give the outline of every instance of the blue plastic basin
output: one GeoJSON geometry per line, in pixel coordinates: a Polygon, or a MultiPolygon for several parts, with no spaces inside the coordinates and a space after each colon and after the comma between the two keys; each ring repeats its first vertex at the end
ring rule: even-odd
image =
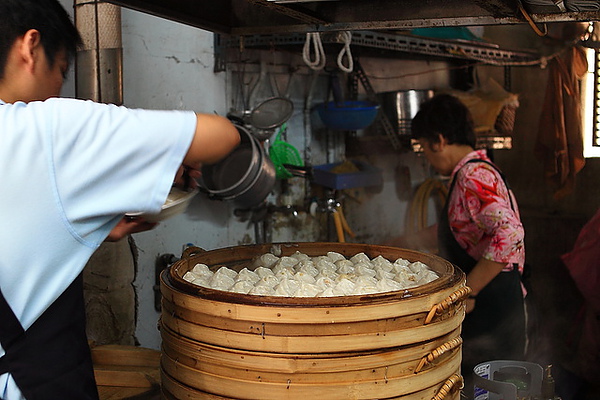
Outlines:
{"type": "Polygon", "coordinates": [[[338,130],[358,130],[366,128],[373,123],[378,113],[379,105],[369,101],[345,101],[340,104],[333,102],[323,103],[319,104],[315,107],[324,125],[331,129],[338,130]]]}

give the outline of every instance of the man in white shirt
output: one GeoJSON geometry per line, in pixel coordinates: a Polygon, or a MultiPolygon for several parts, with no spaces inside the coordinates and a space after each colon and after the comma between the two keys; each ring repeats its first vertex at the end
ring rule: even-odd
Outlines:
{"type": "Polygon", "coordinates": [[[204,163],[213,163],[225,157],[240,143],[239,132],[228,119],[211,114],[197,114],[193,112],[137,110],[80,100],[58,98],[65,75],[80,43],[79,35],[62,6],[55,0],[1,0],[0,5],[0,185],[2,192],[0,199],[0,376],[0,398],[5,400],[98,399],[86,336],[81,273],[89,258],[105,239],[116,240],[131,233],[148,229],[154,226],[142,220],[127,221],[123,217],[128,211],[159,212],[181,165],[197,170],[204,163]]]}

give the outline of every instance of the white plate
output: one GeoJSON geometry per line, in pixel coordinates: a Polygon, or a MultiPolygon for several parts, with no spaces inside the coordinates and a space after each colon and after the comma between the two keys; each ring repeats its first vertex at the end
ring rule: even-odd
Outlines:
{"type": "Polygon", "coordinates": [[[155,214],[145,213],[127,213],[126,216],[131,217],[141,217],[150,222],[158,222],[182,213],[186,210],[192,198],[198,193],[198,188],[191,191],[186,191],[173,187],[170,192],[160,212],[155,214]]]}

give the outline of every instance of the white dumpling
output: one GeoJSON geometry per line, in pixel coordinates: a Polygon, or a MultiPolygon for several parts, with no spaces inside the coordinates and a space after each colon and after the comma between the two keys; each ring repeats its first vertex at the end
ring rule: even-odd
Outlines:
{"type": "Polygon", "coordinates": [[[369,294],[374,294],[379,292],[376,286],[360,286],[355,289],[354,295],[369,294]]]}
{"type": "Polygon", "coordinates": [[[254,260],[253,266],[257,268],[260,267],[271,268],[279,259],[280,258],[275,255],[270,253],[266,253],[254,260]]]}
{"type": "Polygon", "coordinates": [[[297,258],[287,256],[283,256],[278,260],[272,268],[279,267],[292,268],[297,264],[300,262],[297,258]]]}
{"type": "Polygon", "coordinates": [[[354,273],[355,271],[354,263],[352,261],[348,260],[341,260],[337,262],[336,261],[337,272],[340,274],[347,274],[354,273]]]}
{"type": "Polygon", "coordinates": [[[215,273],[210,279],[209,283],[211,288],[219,290],[227,290],[232,287],[235,283],[234,279],[230,277],[224,273],[218,274],[220,273],[215,273]]]}
{"type": "Polygon", "coordinates": [[[256,282],[254,286],[267,286],[272,288],[279,284],[279,279],[274,275],[265,275],[265,276],[260,279],[260,280],[256,282]]]}
{"type": "Polygon", "coordinates": [[[376,275],[376,271],[373,269],[371,265],[363,262],[361,262],[355,265],[355,274],[359,276],[368,276],[373,277],[376,275]]]}
{"type": "Polygon", "coordinates": [[[213,275],[213,273],[210,269],[206,264],[198,263],[192,268],[191,272],[196,275],[199,276],[205,276],[209,277],[213,275]]]}
{"type": "Polygon", "coordinates": [[[336,295],[340,295],[344,296],[353,294],[355,289],[355,285],[353,282],[348,279],[343,278],[339,280],[338,280],[333,288],[334,293],[336,293],[336,295]]]}
{"type": "Polygon", "coordinates": [[[431,270],[426,270],[428,271],[424,271],[419,274],[418,275],[418,279],[416,283],[419,285],[423,285],[433,281],[439,277],[435,272],[431,270]]]}
{"type": "Polygon", "coordinates": [[[295,270],[298,272],[303,272],[308,274],[314,277],[314,276],[318,275],[320,271],[317,269],[312,261],[308,261],[304,262],[301,262],[297,265],[296,266],[295,270]]]}
{"type": "Polygon", "coordinates": [[[417,281],[417,275],[412,272],[408,269],[403,269],[397,273],[393,279],[401,283],[406,287],[409,285],[415,286],[414,285],[417,281]]]}
{"type": "Polygon", "coordinates": [[[413,274],[412,270],[407,266],[409,265],[394,264],[391,272],[395,273],[396,274],[413,274]]]}
{"type": "Polygon", "coordinates": [[[393,264],[395,266],[393,267],[400,266],[408,266],[410,263],[411,262],[403,258],[399,258],[395,260],[393,264]]]}
{"type": "Polygon", "coordinates": [[[375,273],[376,271],[375,277],[380,280],[383,279],[393,279],[396,275],[396,274],[390,271],[386,271],[385,269],[379,267],[375,267],[375,273]]]}
{"type": "Polygon", "coordinates": [[[317,297],[332,297],[337,296],[339,295],[335,294],[333,288],[329,287],[331,288],[327,288],[317,295],[317,297]]]}
{"type": "Polygon", "coordinates": [[[370,258],[364,253],[363,252],[359,253],[350,258],[350,262],[351,261],[355,264],[357,264],[361,262],[369,263],[371,262],[370,258]]]}
{"type": "Polygon", "coordinates": [[[393,264],[390,261],[383,257],[383,256],[379,255],[371,261],[371,262],[375,268],[379,268],[385,270],[386,272],[390,272],[393,268],[393,264]]]}
{"type": "Polygon", "coordinates": [[[260,285],[258,286],[254,286],[247,294],[256,295],[271,296],[275,294],[273,288],[265,285],[260,285]]]}
{"type": "Polygon", "coordinates": [[[190,282],[193,283],[195,285],[208,288],[211,288],[210,282],[210,278],[206,277],[199,277],[190,282]]]}
{"type": "Polygon", "coordinates": [[[292,279],[286,279],[281,280],[278,285],[274,289],[274,295],[278,296],[293,297],[294,293],[299,289],[300,284],[296,281],[292,279]]]}
{"type": "Polygon", "coordinates": [[[189,282],[193,282],[194,280],[195,279],[201,277],[194,274],[190,271],[189,271],[185,273],[182,278],[186,281],[189,282]]]}
{"type": "Polygon", "coordinates": [[[343,255],[339,253],[330,251],[330,252],[327,253],[327,257],[334,263],[337,261],[344,260],[347,258],[343,255]]]}
{"type": "Polygon", "coordinates": [[[391,279],[385,278],[382,279],[378,281],[376,286],[379,292],[383,292],[396,291],[404,289],[404,287],[398,282],[391,279]]]}
{"type": "Polygon", "coordinates": [[[325,257],[318,260],[314,262],[315,268],[321,272],[326,270],[329,271],[335,271],[338,269],[335,263],[333,263],[330,259],[325,257]]]}
{"type": "Polygon", "coordinates": [[[281,267],[283,268],[280,268],[276,271],[274,271],[274,275],[281,281],[283,279],[293,279],[295,272],[293,268],[281,267]]]}
{"type": "Polygon", "coordinates": [[[370,276],[366,275],[361,275],[363,276],[358,276],[354,282],[356,286],[356,287],[363,286],[365,287],[370,286],[375,287],[378,281],[375,277],[370,276]]]}
{"type": "Polygon", "coordinates": [[[422,273],[420,272],[425,271],[429,270],[429,267],[425,264],[419,261],[417,261],[408,265],[409,268],[415,273],[422,273]]]}
{"type": "Polygon", "coordinates": [[[323,270],[316,275],[315,278],[317,280],[322,277],[328,278],[334,281],[341,275],[336,272],[327,270],[323,270]]]}
{"type": "Polygon", "coordinates": [[[331,261],[326,255],[319,255],[321,256],[317,256],[311,257],[311,260],[316,263],[322,260],[331,261]]]}
{"type": "Polygon", "coordinates": [[[299,282],[310,283],[312,284],[315,283],[315,279],[313,276],[302,271],[299,271],[294,274],[294,279],[299,282]]]}
{"type": "Polygon", "coordinates": [[[223,267],[225,266],[221,267],[215,272],[215,275],[220,274],[228,276],[230,278],[235,280],[237,277],[238,273],[235,271],[227,267],[223,267]]]}
{"type": "Polygon", "coordinates": [[[317,286],[311,283],[301,281],[298,289],[294,294],[294,296],[299,297],[314,297],[318,295],[321,291],[317,286]]]}
{"type": "Polygon", "coordinates": [[[438,274],[420,261],[412,262],[400,257],[393,262],[380,255],[371,260],[365,253],[359,253],[349,259],[339,253],[330,250],[326,255],[311,257],[296,250],[295,254],[280,257],[272,252],[264,254],[254,260],[255,270],[243,269],[238,273],[223,266],[213,273],[206,264],[197,264],[197,275],[193,270],[183,275],[186,281],[220,290],[228,290],[238,293],[246,293],[250,295],[263,295],[293,297],[322,297],[345,296],[378,293],[402,290],[428,283],[438,278],[438,274]]]}
{"type": "Polygon", "coordinates": [[[252,283],[256,283],[260,278],[258,274],[246,268],[243,268],[238,274],[235,280],[238,281],[249,281],[252,283]]]}
{"type": "Polygon", "coordinates": [[[295,253],[290,256],[296,259],[300,262],[303,261],[307,261],[311,259],[311,257],[305,254],[298,251],[295,252],[295,253]]]}
{"type": "Polygon", "coordinates": [[[251,291],[250,290],[254,288],[254,283],[248,280],[241,280],[239,281],[238,281],[232,286],[230,290],[236,293],[247,294],[251,291]]]}
{"type": "Polygon", "coordinates": [[[257,273],[260,278],[261,278],[265,277],[263,276],[274,275],[274,273],[272,269],[264,267],[259,267],[255,269],[254,272],[257,273]]]}
{"type": "Polygon", "coordinates": [[[332,288],[335,284],[335,280],[328,277],[327,277],[322,276],[317,279],[316,278],[315,285],[317,286],[322,290],[327,290],[325,289],[332,288]]]}

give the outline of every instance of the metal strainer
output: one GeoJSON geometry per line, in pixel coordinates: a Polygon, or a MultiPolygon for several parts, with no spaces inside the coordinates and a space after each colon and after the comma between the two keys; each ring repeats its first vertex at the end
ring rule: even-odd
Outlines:
{"type": "Polygon", "coordinates": [[[285,123],[291,116],[293,112],[293,103],[289,99],[281,97],[273,97],[262,102],[253,109],[250,115],[250,122],[253,127],[260,129],[273,129],[285,123]]]}
{"type": "Polygon", "coordinates": [[[287,179],[293,176],[283,165],[286,164],[303,167],[304,165],[303,160],[298,150],[290,144],[281,139],[281,135],[286,129],[286,124],[283,124],[280,128],[275,139],[269,149],[269,156],[275,167],[276,173],[276,178],[281,179],[287,179]]]}

